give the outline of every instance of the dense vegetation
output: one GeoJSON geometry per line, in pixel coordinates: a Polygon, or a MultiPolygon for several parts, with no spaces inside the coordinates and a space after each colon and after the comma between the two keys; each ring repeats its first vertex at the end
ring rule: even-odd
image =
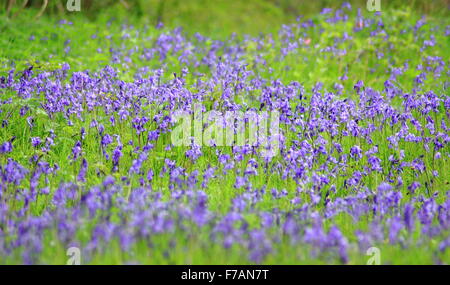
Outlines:
{"type": "Polygon", "coordinates": [[[368,12],[364,3],[352,2],[317,11],[311,6],[308,15],[295,17],[287,12],[290,1],[234,1],[232,7],[241,13],[231,15],[227,1],[219,1],[216,8],[201,1],[189,5],[170,0],[157,11],[145,11],[148,6],[125,0],[128,10],[117,4],[86,12],[62,13],[57,5],[50,6],[34,21],[29,20],[41,11],[34,0],[23,9],[13,6],[0,17],[0,264],[28,263],[65,264],[67,248],[75,246],[82,251],[82,263],[212,264],[255,263],[307,264],[311,263],[366,264],[368,248],[379,247],[383,264],[437,264],[450,262],[450,136],[450,110],[448,57],[450,29],[446,7],[425,16],[411,6],[386,6],[381,13],[368,12]],[[170,133],[179,125],[173,118],[176,111],[192,112],[196,103],[206,111],[280,112],[280,151],[273,157],[263,156],[263,145],[208,146],[204,145],[174,146],[170,133]]]}

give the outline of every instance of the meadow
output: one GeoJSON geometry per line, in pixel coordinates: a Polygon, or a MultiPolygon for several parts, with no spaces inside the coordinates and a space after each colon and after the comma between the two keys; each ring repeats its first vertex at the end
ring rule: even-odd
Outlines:
{"type": "MultiPolygon", "coordinates": [[[[400,6],[384,6],[381,12],[367,11],[365,1],[333,2],[332,8],[309,9],[307,15],[292,15],[270,1],[227,2],[220,0],[215,8],[198,1],[190,6],[176,5],[177,1],[170,1],[148,21],[137,14],[149,14],[144,5],[132,13],[121,7],[102,7],[104,11],[95,15],[82,12],[36,16],[38,8],[3,10],[0,16],[0,234],[0,264],[67,264],[72,248],[80,250],[81,264],[368,264],[450,264],[450,108],[449,79],[450,25],[448,7],[433,7],[433,12],[414,8],[417,3],[400,6]],[[192,140],[190,145],[174,145],[172,131],[180,125],[173,116],[179,111],[194,114],[194,106],[201,106],[203,112],[277,112],[279,121],[278,150],[274,156],[267,156],[264,144],[237,144],[238,128],[233,145],[205,145],[192,140]]],[[[246,117],[232,122],[248,126],[253,119],[246,117]]],[[[203,116],[202,124],[207,127],[212,122],[203,116]]]]}

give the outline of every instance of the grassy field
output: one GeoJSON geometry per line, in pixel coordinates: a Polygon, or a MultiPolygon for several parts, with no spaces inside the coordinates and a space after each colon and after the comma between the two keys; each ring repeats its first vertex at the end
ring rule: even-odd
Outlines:
{"type": "Polygon", "coordinates": [[[338,1],[323,1],[314,5],[293,1],[168,1],[128,1],[111,5],[90,4],[82,11],[69,13],[54,3],[38,18],[39,4],[32,0],[29,8],[3,7],[0,16],[0,256],[0,264],[67,264],[69,247],[80,248],[82,264],[367,264],[369,247],[379,248],[381,264],[450,264],[450,115],[449,76],[450,23],[445,2],[382,1],[382,13],[367,12],[365,1],[351,1],[351,6],[338,1]],[[201,104],[205,111],[280,112],[280,151],[273,157],[264,157],[262,145],[230,146],[173,146],[174,113],[180,110],[191,112],[196,104],[201,104]]]}

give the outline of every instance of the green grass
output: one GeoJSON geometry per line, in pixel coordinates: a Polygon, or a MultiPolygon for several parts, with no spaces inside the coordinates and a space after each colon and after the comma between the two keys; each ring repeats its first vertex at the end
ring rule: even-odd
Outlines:
{"type": "MultiPolygon", "coordinates": [[[[317,7],[305,7],[305,11],[326,30],[322,34],[318,26],[304,37],[311,38],[311,47],[281,59],[275,51],[281,46],[265,49],[264,57],[273,71],[258,70],[263,77],[270,79],[278,78],[284,83],[299,81],[308,93],[318,80],[323,82],[325,90],[332,90],[332,85],[347,70],[349,79],[345,83],[342,98],[357,99],[352,87],[356,81],[363,80],[367,86],[382,90],[388,75],[385,69],[401,67],[407,60],[410,66],[415,66],[427,56],[438,56],[448,61],[450,40],[441,30],[450,23],[445,11],[427,17],[427,29],[419,37],[423,39],[430,36],[429,28],[440,25],[441,31],[435,34],[439,47],[422,51],[411,33],[401,34],[401,30],[412,25],[421,18],[420,12],[405,5],[402,9],[386,8],[382,14],[383,21],[396,35],[386,41],[382,35],[369,38],[368,32],[354,35],[352,22],[334,25],[323,22],[323,16],[316,14],[317,7]],[[320,52],[320,48],[327,46],[345,33],[357,37],[351,41],[338,44],[336,48],[347,49],[346,55],[336,56],[320,52]],[[387,56],[381,59],[376,58],[376,50],[384,52],[387,56]],[[396,43],[393,51],[389,43],[396,43]]],[[[128,11],[116,7],[106,8],[93,19],[87,21],[83,13],[66,16],[74,25],[59,25],[55,17],[45,15],[37,21],[29,21],[37,11],[32,9],[23,11],[12,19],[0,14],[0,75],[6,75],[12,64],[20,71],[31,64],[37,72],[57,69],[65,62],[70,64],[72,71],[89,70],[94,72],[109,64],[121,70],[119,77],[125,81],[132,81],[136,71],[146,66],[153,70],[161,67],[159,60],[143,61],[134,53],[126,66],[110,63],[109,48],[117,48],[125,52],[133,47],[151,47],[160,31],[154,28],[156,0],[141,8],[142,18],[132,18],[128,21],[140,31],[130,30],[130,39],[120,40],[126,32],[120,26],[128,11]],[[70,51],[67,55],[64,50],[66,40],[70,40],[70,51]],[[113,11],[116,19],[110,22],[113,11]],[[92,38],[95,33],[100,37],[92,38]]],[[[49,164],[57,163],[61,169],[49,181],[50,188],[55,190],[62,181],[75,181],[81,162],[72,163],[68,158],[83,126],[87,132],[83,143],[84,157],[90,162],[87,183],[79,183],[83,190],[101,183],[104,176],[96,176],[97,171],[120,178],[128,175],[128,170],[136,156],[132,154],[132,147],[125,144],[130,140],[139,141],[131,127],[131,117],[112,126],[108,121],[110,117],[100,108],[81,114],[82,121],[71,115],[73,126],[68,126],[67,119],[60,113],[51,119],[38,105],[44,97],[22,100],[15,98],[13,103],[1,106],[0,120],[8,119],[10,126],[0,129],[1,143],[15,136],[13,153],[7,154],[23,165],[30,167],[29,159],[34,155],[44,155],[49,164]],[[112,163],[103,158],[98,133],[88,127],[93,118],[104,124],[106,134],[120,134],[125,148],[118,173],[111,173],[112,163]],[[51,128],[57,135],[54,147],[46,154],[31,148],[29,138],[37,136],[45,139],[51,128]],[[33,115],[37,125],[30,131],[25,117],[33,115]],[[31,108],[27,116],[20,116],[17,110],[26,105],[31,108]]],[[[238,32],[236,42],[244,40],[245,59],[251,62],[259,52],[253,42],[245,42],[245,33],[257,37],[261,31],[278,38],[276,32],[282,24],[295,23],[295,16],[285,11],[292,3],[284,1],[252,1],[245,2],[217,1],[200,1],[187,5],[180,1],[167,1],[162,19],[169,19],[163,33],[179,25],[184,26],[187,36],[199,31],[213,39],[224,39],[233,32],[238,32]]],[[[155,237],[150,246],[144,242],[139,242],[126,252],[122,251],[117,241],[111,242],[105,250],[92,257],[91,264],[120,264],[126,262],[135,262],[153,264],[197,264],[212,263],[221,264],[248,263],[245,248],[236,245],[230,249],[225,249],[220,245],[210,245],[208,228],[194,228],[190,233],[180,231],[155,237]],[[171,241],[176,244],[165,252],[159,248],[170,248],[171,241]]],[[[214,149],[203,149],[204,155],[194,164],[184,156],[185,148],[163,151],[170,138],[168,133],[159,140],[143,168],[144,172],[151,168],[155,171],[154,189],[161,190],[166,199],[170,194],[167,189],[170,178],[158,176],[166,157],[174,160],[189,173],[196,169],[203,171],[210,165],[218,165],[214,149]]],[[[446,155],[439,161],[434,161],[432,153],[425,152],[422,146],[402,142],[399,147],[405,150],[407,162],[424,153],[424,163],[439,170],[440,176],[431,183],[429,171],[419,174],[407,169],[403,175],[405,185],[415,180],[432,186],[431,192],[438,191],[438,201],[442,200],[449,185],[450,161],[446,155]]],[[[431,240],[421,245],[407,250],[385,243],[374,245],[381,249],[383,264],[428,264],[436,262],[435,252],[438,244],[431,240]]],[[[290,240],[275,243],[273,253],[264,262],[271,264],[317,264],[340,263],[334,256],[311,256],[308,247],[291,247],[290,240]]],[[[283,179],[276,173],[252,177],[251,181],[254,187],[285,189],[290,193],[286,198],[276,200],[265,197],[256,210],[270,210],[274,208],[289,210],[293,207],[289,202],[293,197],[298,185],[291,179],[283,179]]],[[[233,190],[236,176],[232,171],[225,179],[213,177],[205,191],[209,196],[209,210],[225,213],[229,209],[232,199],[243,190],[233,190]]],[[[49,232],[39,262],[47,264],[60,264],[66,262],[65,248],[55,240],[56,232],[49,232]]],[[[332,220],[354,241],[354,230],[369,227],[368,222],[360,221],[357,225],[350,216],[340,215],[332,220]]],[[[386,138],[399,130],[386,128],[381,132],[376,130],[372,137],[378,144],[384,162],[396,151],[388,148],[386,138]]],[[[448,90],[443,88],[445,79],[428,78],[423,88],[437,91],[442,96],[448,96],[448,90]]],[[[357,143],[366,151],[371,147],[362,139],[349,136],[339,139],[346,152],[357,143]]],[[[167,61],[165,79],[172,78],[172,72],[181,73],[181,68],[176,55],[170,55],[167,61]]],[[[363,183],[372,190],[386,178],[382,173],[363,177],[363,183]]],[[[415,74],[412,68],[397,83],[405,90],[412,90],[415,74]]],[[[30,215],[40,215],[48,205],[48,198],[41,197],[31,206],[30,215]]],[[[351,195],[343,187],[344,177],[337,177],[328,184],[336,186],[338,190],[331,198],[351,195]]],[[[365,264],[368,258],[364,253],[355,248],[350,255],[350,264],[365,264]]],[[[91,221],[78,231],[81,241],[87,241],[95,221],[91,221]]],[[[0,258],[0,264],[20,263],[20,251],[0,258]]],[[[352,169],[346,170],[349,177],[355,170],[361,170],[366,161],[354,162],[352,169]]],[[[250,212],[246,218],[252,227],[259,224],[259,218],[250,212]]],[[[449,124],[442,105],[440,113],[436,114],[436,121],[443,119],[449,124]]],[[[437,257],[446,263],[450,262],[449,250],[437,257]]],[[[1,101],[14,96],[14,91],[0,94],[1,101]]],[[[409,198],[405,186],[401,189],[405,203],[409,198]]],[[[286,141],[296,140],[296,133],[290,132],[286,141]]],[[[10,202],[13,208],[20,209],[22,202],[10,202]]],[[[137,180],[131,179],[130,189],[140,184],[137,180]]],[[[303,192],[301,199],[309,202],[310,196],[303,192]]],[[[0,155],[0,163],[4,165],[8,157],[0,155]]],[[[106,151],[110,154],[116,145],[115,141],[106,151]]],[[[237,168],[245,169],[248,157],[237,168]]],[[[211,96],[219,98],[221,90],[216,90],[211,96]]],[[[188,87],[195,78],[191,75],[187,80],[188,87]]],[[[249,101],[250,106],[258,107],[259,102],[249,101]]],[[[150,107],[150,118],[158,111],[150,107]]],[[[383,122],[374,120],[375,127],[382,126],[383,122]]],[[[149,123],[146,128],[154,129],[155,123],[149,123]]],[[[447,144],[443,152],[449,154],[450,148],[447,144]]],[[[230,148],[223,147],[224,153],[231,153],[230,148]]],[[[317,205],[315,210],[322,211],[324,206],[317,205]]],[[[410,125],[411,132],[420,134],[410,125]]],[[[412,114],[417,118],[421,118],[420,114],[412,114]]],[[[332,137],[323,137],[332,142],[332,137]]],[[[422,189],[424,196],[430,195],[422,189]]],[[[273,164],[282,160],[278,157],[273,164]]]]}

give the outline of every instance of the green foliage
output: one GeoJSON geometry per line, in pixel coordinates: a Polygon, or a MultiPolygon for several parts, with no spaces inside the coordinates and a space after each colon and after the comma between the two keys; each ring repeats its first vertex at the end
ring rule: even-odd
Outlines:
{"type": "MultiPolygon", "coordinates": [[[[159,20],[166,24],[165,31],[181,25],[189,35],[199,32],[214,38],[222,38],[236,31],[241,38],[245,34],[273,33],[274,38],[281,24],[295,21],[297,15],[315,14],[325,5],[337,6],[337,1],[248,0],[244,1],[219,0],[215,1],[149,0],[122,1],[87,2],[86,10],[69,14],[54,1],[48,8],[46,14],[36,21],[29,20],[35,16],[39,7],[38,1],[30,1],[26,9],[14,8],[6,16],[6,6],[0,18],[0,76],[5,75],[13,65],[20,71],[31,65],[36,70],[50,71],[60,68],[63,63],[68,63],[77,69],[97,71],[110,61],[108,47],[121,47],[128,49],[134,46],[150,47],[159,32],[154,27],[159,20]],[[142,34],[134,34],[126,41],[121,40],[123,21],[141,27],[142,34]],[[73,25],[58,25],[59,16],[68,19],[73,25]],[[68,45],[72,48],[68,52],[64,51],[68,45]],[[93,38],[96,33],[102,37],[93,38]],[[106,41],[105,36],[112,36],[106,41]],[[100,48],[104,51],[96,52],[100,48]]],[[[370,86],[382,88],[386,75],[386,68],[401,64],[410,58],[411,67],[417,64],[420,47],[409,34],[401,35],[402,23],[412,24],[421,17],[421,12],[432,12],[429,25],[448,26],[447,10],[442,9],[441,1],[422,3],[414,2],[409,5],[399,6],[400,1],[389,1],[383,11],[383,20],[386,25],[391,25],[398,33],[393,40],[396,44],[395,50],[391,50],[381,36],[369,38],[362,35],[353,41],[351,47],[344,43],[336,46],[350,51],[337,58],[330,54],[329,60],[319,55],[319,50],[315,48],[305,49],[299,54],[291,54],[282,60],[270,52],[265,55],[268,64],[274,68],[273,74],[264,74],[268,78],[279,78],[285,83],[293,81],[301,82],[308,90],[319,80],[329,89],[347,67],[349,78],[344,96],[352,97],[352,84],[357,80],[364,80],[370,86]],[[392,57],[375,60],[375,50],[388,52],[392,57]],[[372,72],[367,66],[374,67],[372,72]]],[[[89,130],[89,123],[93,118],[102,123],[109,119],[101,110],[82,115],[84,120],[74,120],[75,126],[68,126],[64,116],[51,117],[38,106],[38,98],[23,100],[15,100],[13,104],[3,107],[0,120],[10,113],[9,121],[16,123],[0,130],[1,142],[15,135],[13,158],[26,165],[33,154],[40,154],[38,150],[30,149],[30,137],[38,136],[44,138],[53,130],[58,134],[56,145],[47,155],[46,161],[60,164],[61,171],[49,182],[54,189],[62,180],[74,179],[80,166],[67,160],[71,152],[71,148],[78,139],[78,131],[82,126],[89,130]],[[25,119],[16,110],[25,105],[30,108],[30,112],[36,119],[36,127],[30,130],[25,119]]],[[[152,249],[148,249],[146,244],[138,244],[130,251],[138,253],[132,257],[141,262],[156,264],[167,263],[167,257],[157,250],[158,246],[165,247],[175,239],[177,245],[170,254],[169,262],[180,264],[216,263],[220,264],[243,263],[244,254],[239,246],[226,250],[218,245],[205,250],[204,245],[209,238],[207,232],[199,230],[194,239],[186,233],[175,233],[171,236],[158,236],[152,249]]],[[[95,172],[110,173],[111,161],[105,161],[101,152],[98,134],[88,130],[84,143],[86,160],[96,163],[89,168],[86,188],[102,182],[95,172]]],[[[189,171],[196,169],[203,170],[216,162],[211,160],[212,155],[203,155],[195,165],[186,159],[182,150],[167,152],[163,150],[168,137],[157,143],[145,168],[161,169],[164,158],[176,159],[189,171]]],[[[393,264],[410,263],[433,263],[433,257],[430,249],[437,247],[432,242],[410,250],[406,254],[402,249],[382,243],[383,258],[393,264]]],[[[231,199],[236,193],[222,189],[232,189],[236,176],[229,176],[226,181],[212,180],[207,190],[211,209],[224,212],[229,208],[231,199]]],[[[268,257],[267,263],[324,263],[322,259],[309,259],[306,247],[293,251],[287,242],[280,242],[275,250],[279,254],[268,257]]],[[[318,28],[308,36],[314,45],[327,46],[345,33],[350,33],[354,25],[341,24],[329,30],[333,32],[321,33],[318,28]]],[[[262,186],[287,189],[291,196],[296,187],[294,181],[281,179],[278,175],[269,175],[266,181],[256,178],[252,182],[256,188],[262,186]]],[[[120,263],[127,259],[127,253],[122,253],[118,244],[113,243],[106,253],[94,257],[92,263],[120,263]]],[[[127,71],[119,75],[125,81],[131,81],[133,72],[145,66],[155,69],[160,67],[158,61],[142,62],[138,56],[132,55],[127,71]]],[[[65,249],[55,243],[44,250],[43,263],[64,263],[66,259],[65,249]]],[[[128,119],[106,129],[106,133],[120,133],[123,141],[136,140],[128,119]]],[[[113,174],[117,178],[125,176],[132,162],[132,146],[125,146],[123,159],[118,173],[113,174]]],[[[447,44],[431,51],[425,50],[424,54],[448,59],[449,39],[437,34],[437,40],[447,44]]],[[[261,209],[286,208],[292,207],[288,202],[268,199],[259,205],[261,209]]],[[[342,216],[335,222],[349,233],[353,233],[356,226],[350,217],[342,216]]],[[[448,184],[448,177],[441,175],[433,184],[436,189],[444,189],[448,184]]],[[[414,74],[406,74],[400,83],[404,89],[411,89],[414,74]]],[[[247,59],[252,60],[258,51],[256,46],[249,44],[245,46],[247,59]]],[[[32,208],[32,214],[38,215],[47,204],[47,200],[40,200],[32,208]]],[[[441,174],[450,173],[450,164],[447,158],[438,164],[441,174]]],[[[180,68],[176,55],[169,59],[169,70],[179,72],[180,68]]],[[[350,257],[351,263],[362,264],[367,258],[359,252],[350,257]]],[[[155,188],[162,189],[167,188],[168,177],[155,180],[155,188]]],[[[341,143],[346,150],[356,143],[354,138],[346,137],[341,143]]],[[[443,90],[442,83],[428,80],[425,87],[443,90]]],[[[372,176],[367,182],[368,187],[375,187],[383,178],[372,176]]],[[[379,141],[385,141],[386,137],[399,130],[376,134],[379,141]]],[[[0,263],[14,263],[21,257],[12,255],[0,263]]],[[[318,15],[313,18],[326,28],[330,26],[318,15]]],[[[406,155],[412,158],[417,149],[405,148],[406,155]]],[[[388,145],[379,145],[380,153],[389,153],[388,145]]],[[[351,1],[354,6],[359,5],[365,10],[365,1],[351,1]]],[[[429,181],[425,172],[416,178],[423,182],[429,181]]],[[[0,99],[5,100],[15,95],[11,93],[2,93],[0,99]]],[[[247,217],[253,226],[258,223],[257,217],[247,217]]],[[[429,155],[423,160],[429,165],[435,162],[429,155]]],[[[342,176],[332,182],[338,186],[343,184],[342,176]]],[[[94,225],[87,224],[85,229],[79,229],[81,240],[84,231],[94,225]]],[[[52,243],[54,233],[49,233],[48,244],[52,243]]],[[[336,197],[343,196],[348,193],[336,192],[336,197]]],[[[408,176],[412,179],[417,174],[411,171],[408,176]]],[[[443,259],[450,260],[448,250],[443,259]]],[[[132,186],[138,185],[138,181],[132,181],[132,186]]],[[[383,122],[374,122],[377,127],[383,122]]]]}

